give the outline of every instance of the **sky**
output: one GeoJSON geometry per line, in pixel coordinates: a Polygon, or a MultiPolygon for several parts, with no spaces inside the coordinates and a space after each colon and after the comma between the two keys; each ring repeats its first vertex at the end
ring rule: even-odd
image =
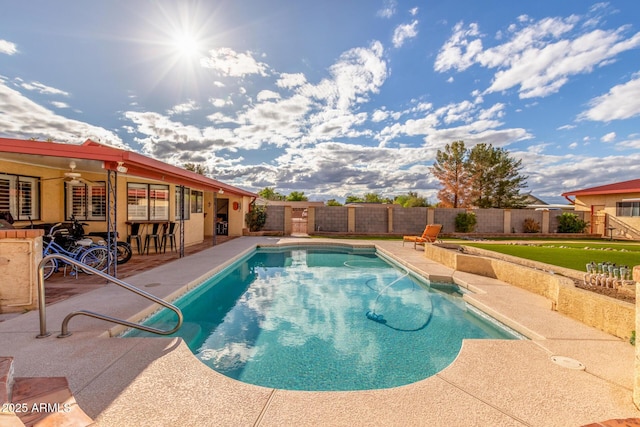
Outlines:
{"type": "Polygon", "coordinates": [[[0,0],[0,137],[47,140],[78,145],[88,139],[134,151],[171,164],[199,163],[208,169],[212,178],[255,192],[270,186],[280,193],[303,192],[312,202],[375,193],[388,198],[414,191],[434,204],[440,185],[431,172],[437,151],[460,139],[469,149],[481,142],[502,148],[522,164],[521,174],[527,176],[524,190],[549,203],[564,203],[563,192],[638,178],[640,165],[640,4],[637,0],[587,1],[421,0],[222,0],[218,1],[82,0],[0,0]]]}

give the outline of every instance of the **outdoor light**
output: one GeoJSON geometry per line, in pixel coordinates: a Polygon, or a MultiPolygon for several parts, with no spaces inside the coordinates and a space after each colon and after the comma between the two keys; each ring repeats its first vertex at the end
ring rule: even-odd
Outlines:
{"type": "Polygon", "coordinates": [[[118,164],[117,169],[116,167],[117,172],[122,173],[126,173],[128,172],[128,168],[124,166],[124,162],[118,162],[118,164]]]}
{"type": "Polygon", "coordinates": [[[219,189],[218,193],[220,194],[224,194],[224,190],[223,189],[219,189]]]}

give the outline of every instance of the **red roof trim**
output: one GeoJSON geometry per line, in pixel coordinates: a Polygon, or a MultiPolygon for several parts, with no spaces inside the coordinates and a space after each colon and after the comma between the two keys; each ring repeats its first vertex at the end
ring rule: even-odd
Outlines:
{"type": "Polygon", "coordinates": [[[82,145],[65,144],[49,142],[0,138],[0,152],[58,157],[67,157],[90,160],[103,161],[107,169],[115,171],[120,161],[129,170],[126,174],[165,182],[177,185],[182,185],[203,190],[216,191],[221,189],[230,193],[244,196],[257,197],[257,194],[232,186],[204,176],[145,156],[138,153],[104,145],[88,139],[82,145]]]}
{"type": "Polygon", "coordinates": [[[562,196],[569,196],[594,195],[613,194],[636,193],[640,192],[640,179],[631,180],[615,183],[573,191],[563,193],[562,196]]]}

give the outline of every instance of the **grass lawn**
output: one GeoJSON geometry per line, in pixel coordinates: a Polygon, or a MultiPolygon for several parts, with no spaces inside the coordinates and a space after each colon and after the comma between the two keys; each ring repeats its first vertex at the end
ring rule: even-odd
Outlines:
{"type": "Polygon", "coordinates": [[[596,241],[583,241],[570,243],[553,241],[536,241],[525,244],[503,244],[497,243],[463,242],[464,245],[476,247],[522,258],[581,271],[586,271],[586,264],[590,262],[608,262],[631,267],[640,264],[640,244],[596,241]]]}

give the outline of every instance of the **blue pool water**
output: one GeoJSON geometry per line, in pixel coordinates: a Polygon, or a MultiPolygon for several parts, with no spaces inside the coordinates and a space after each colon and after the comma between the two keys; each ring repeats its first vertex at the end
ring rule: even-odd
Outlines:
{"type": "MultiPolygon", "coordinates": [[[[433,375],[452,363],[459,351],[464,338],[518,339],[515,335],[467,305],[455,285],[430,283],[389,262],[376,254],[375,250],[319,247],[261,248],[179,299],[175,304],[183,310],[185,324],[175,335],[182,337],[196,356],[204,363],[220,373],[244,382],[274,388],[297,390],[357,390],[387,388],[408,384],[433,375]]],[[[158,327],[174,324],[174,313],[164,310],[151,317],[146,324],[158,327]]],[[[125,336],[150,336],[146,332],[132,331],[125,336]]]]}

